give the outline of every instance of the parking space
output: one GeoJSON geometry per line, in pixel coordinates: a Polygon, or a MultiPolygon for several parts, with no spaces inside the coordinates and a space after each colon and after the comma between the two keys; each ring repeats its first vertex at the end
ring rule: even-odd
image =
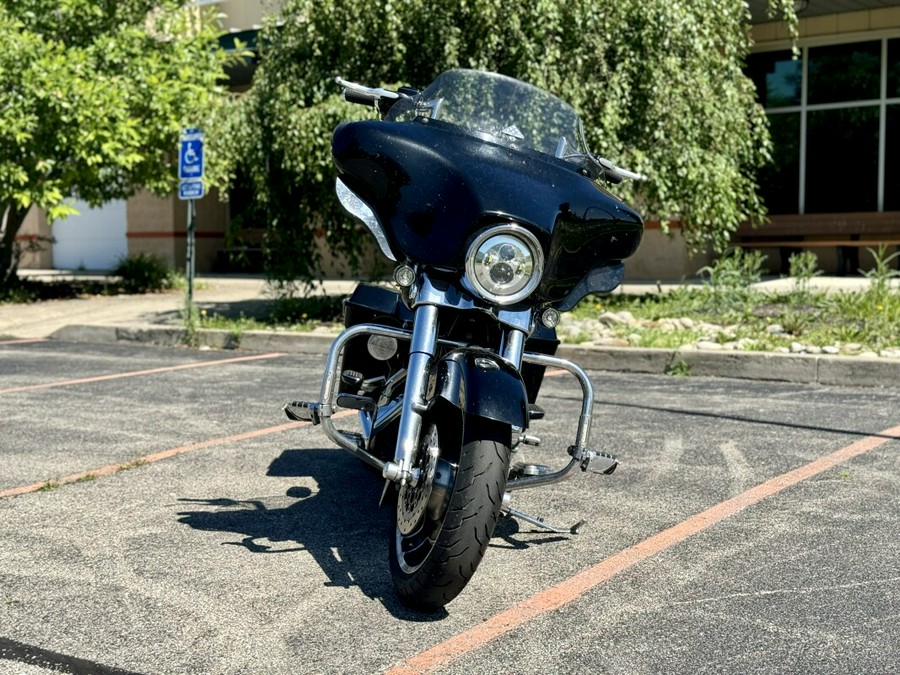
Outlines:
{"type": "MultiPolygon", "coordinates": [[[[374,474],[307,425],[286,425],[279,409],[284,400],[316,396],[321,358],[290,354],[235,361],[242,354],[110,345],[70,345],[53,341],[0,346],[0,390],[100,377],[84,383],[0,393],[0,491],[182,449],[157,461],[0,501],[0,673],[51,672],[53,659],[78,659],[101,672],[178,673],[419,672],[431,667],[440,672],[889,672],[900,656],[896,617],[900,601],[900,480],[896,472],[900,391],[593,373],[597,398],[593,436],[596,447],[618,454],[623,466],[612,476],[581,475],[555,487],[515,493],[514,507],[566,527],[583,518],[588,524],[576,537],[542,532],[515,521],[502,520],[483,564],[465,592],[440,615],[424,617],[403,609],[394,599],[386,561],[390,513],[377,507],[382,484],[374,474]],[[817,468],[786,487],[748,498],[719,521],[705,514],[767,482],[808,466],[817,468]],[[44,658],[44,666],[24,664],[25,646],[44,658]],[[862,447],[854,457],[834,453],[862,447]],[[813,465],[832,456],[834,465],[813,465]]],[[[529,461],[561,464],[580,410],[572,382],[565,377],[549,377],[540,401],[549,414],[533,430],[544,444],[527,450],[529,461]]]]}

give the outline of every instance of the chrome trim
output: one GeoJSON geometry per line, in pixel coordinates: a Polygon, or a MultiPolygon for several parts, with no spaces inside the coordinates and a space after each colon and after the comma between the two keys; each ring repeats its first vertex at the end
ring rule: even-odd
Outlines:
{"type": "Polygon", "coordinates": [[[383,227],[373,209],[348,187],[341,179],[336,178],[336,193],[341,204],[349,213],[363,222],[375,239],[382,253],[392,261],[397,262],[396,258],[392,252],[383,227]]]}
{"type": "Polygon", "coordinates": [[[373,435],[379,432],[399,417],[402,412],[402,397],[391,401],[386,405],[381,407],[376,411],[371,426],[371,430],[373,435]]]}
{"type": "Polygon", "coordinates": [[[450,285],[445,289],[437,288],[427,275],[423,275],[416,289],[416,294],[413,303],[413,307],[426,304],[448,307],[460,310],[477,310],[492,316],[503,325],[529,333],[531,331],[532,311],[530,307],[522,310],[512,310],[499,307],[486,307],[479,304],[470,296],[461,292],[457,287],[450,285]]]}
{"type": "Polygon", "coordinates": [[[321,425],[325,434],[338,445],[368,464],[380,470],[384,469],[385,463],[372,455],[352,436],[344,433],[335,428],[332,418],[334,413],[333,402],[339,380],[338,370],[343,349],[349,340],[360,335],[375,334],[409,340],[409,332],[389,327],[372,324],[359,324],[343,331],[333,342],[326,360],[320,395],[320,413],[321,425]]]}
{"type": "Polygon", "coordinates": [[[394,462],[399,471],[399,481],[404,482],[411,477],[410,473],[418,446],[422,423],[422,412],[425,408],[428,382],[431,370],[431,365],[438,343],[438,307],[433,305],[421,305],[416,310],[412,335],[398,436],[394,462]]]}
{"type": "Polygon", "coordinates": [[[466,288],[485,300],[501,305],[515,304],[532,294],[539,284],[543,275],[544,261],[544,251],[537,237],[531,232],[522,226],[512,223],[503,223],[488,228],[480,232],[471,243],[466,253],[465,272],[463,283],[466,288]],[[519,240],[531,251],[533,258],[533,269],[530,277],[526,285],[518,291],[509,295],[501,295],[491,292],[482,286],[475,274],[475,255],[481,245],[490,238],[506,234],[519,240]]]}
{"type": "MultiPolygon", "coordinates": [[[[401,415],[401,430],[404,430],[403,418],[409,410],[411,424],[407,422],[405,433],[409,435],[405,447],[415,449],[421,424],[421,414],[414,411],[412,404],[406,405],[407,395],[379,407],[372,419],[362,425],[367,438],[346,434],[336,429],[331,418],[333,414],[332,402],[337,390],[339,359],[341,352],[349,340],[360,335],[375,334],[410,341],[414,335],[411,331],[374,324],[359,324],[345,330],[334,340],[326,362],[320,400],[321,425],[326,435],[337,444],[368,464],[384,473],[390,467],[392,480],[408,479],[411,463],[402,471],[405,451],[400,452],[402,434],[398,434],[398,451],[393,462],[384,462],[368,452],[366,446],[371,436],[401,415]]],[[[543,476],[530,476],[510,480],[507,485],[508,491],[553,484],[566,479],[580,467],[587,452],[594,398],[592,385],[586,373],[577,365],[567,360],[538,353],[524,352],[521,362],[566,370],[578,380],[582,388],[583,400],[574,444],[571,449],[572,457],[568,465],[560,471],[543,476]]],[[[423,401],[427,376],[413,384],[407,379],[405,391],[418,390],[421,396],[420,405],[423,401]]],[[[442,347],[465,348],[467,344],[444,339],[434,341],[442,347]]],[[[421,350],[428,347],[427,335],[421,335],[416,342],[421,350]]],[[[427,314],[437,313],[437,308],[432,306],[427,314]]],[[[418,356],[423,360],[427,355],[419,351],[418,356]]]]}
{"type": "Polygon", "coordinates": [[[521,369],[524,350],[524,345],[527,334],[522,330],[511,329],[505,333],[501,353],[503,358],[518,370],[521,369]]]}
{"type": "Polygon", "coordinates": [[[572,451],[572,459],[562,470],[543,476],[533,476],[511,479],[507,484],[507,490],[514,490],[547,485],[559,482],[571,476],[580,466],[585,453],[589,439],[594,398],[592,385],[585,371],[577,365],[567,360],[538,353],[526,352],[523,356],[523,362],[547,367],[563,369],[573,375],[580,382],[583,397],[581,414],[576,432],[576,439],[572,451]]]}

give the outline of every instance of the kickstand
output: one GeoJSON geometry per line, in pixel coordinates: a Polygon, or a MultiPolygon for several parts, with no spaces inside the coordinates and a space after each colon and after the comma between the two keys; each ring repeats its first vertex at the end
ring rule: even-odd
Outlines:
{"type": "Polygon", "coordinates": [[[378,506],[381,507],[387,494],[388,490],[392,483],[393,482],[389,480],[385,480],[384,487],[380,497],[378,506]]]}
{"type": "Polygon", "coordinates": [[[551,525],[545,522],[542,518],[532,516],[511,507],[507,507],[505,511],[509,515],[515,517],[541,528],[555,533],[564,534],[577,534],[582,527],[587,523],[582,519],[569,528],[562,528],[551,525]]]}

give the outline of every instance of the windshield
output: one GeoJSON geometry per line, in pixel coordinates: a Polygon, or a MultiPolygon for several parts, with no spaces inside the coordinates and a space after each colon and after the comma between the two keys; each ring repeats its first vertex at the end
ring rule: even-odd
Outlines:
{"type": "Polygon", "coordinates": [[[385,119],[396,121],[410,121],[422,117],[434,119],[456,125],[471,133],[487,136],[489,140],[517,149],[530,149],[581,165],[592,158],[585,143],[581,120],[573,108],[546,91],[506,76],[479,71],[457,69],[444,72],[425,90],[412,98],[400,101],[392,107],[385,119]]]}

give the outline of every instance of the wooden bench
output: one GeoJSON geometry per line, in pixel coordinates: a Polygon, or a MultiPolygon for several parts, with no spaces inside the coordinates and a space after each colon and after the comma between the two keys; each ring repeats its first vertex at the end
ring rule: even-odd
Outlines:
{"type": "Polygon", "coordinates": [[[790,255],[807,249],[832,248],[837,250],[838,274],[856,273],[859,267],[859,250],[866,247],[876,251],[879,247],[900,247],[900,214],[868,213],[864,214],[836,214],[809,216],[773,216],[771,222],[757,229],[742,226],[731,241],[735,246],[747,249],[778,249],[780,256],[780,273],[788,274],[790,255]]]}

